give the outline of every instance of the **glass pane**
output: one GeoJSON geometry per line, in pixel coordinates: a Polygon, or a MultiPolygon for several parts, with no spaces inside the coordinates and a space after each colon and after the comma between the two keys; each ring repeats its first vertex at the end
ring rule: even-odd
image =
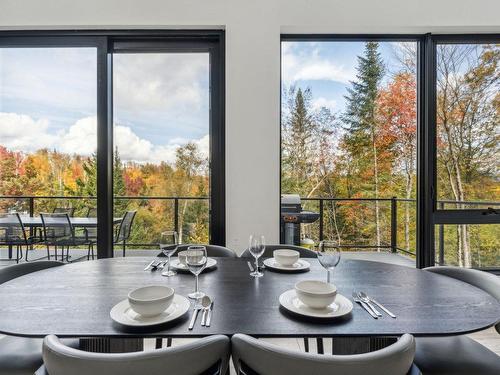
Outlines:
{"type": "Polygon", "coordinates": [[[208,242],[209,224],[209,72],[209,53],[127,53],[113,55],[114,107],[114,133],[115,151],[114,174],[115,216],[121,216],[129,209],[137,212],[127,247],[130,254],[140,255],[143,249],[157,250],[160,232],[177,229],[181,242],[208,242]]]}
{"type": "MultiPolygon", "coordinates": [[[[96,48],[0,48],[0,197],[0,210],[20,212],[22,217],[30,215],[38,217],[39,213],[65,209],[74,216],[95,216],[96,174],[96,95],[97,87],[96,48]],[[23,198],[5,198],[5,196],[23,196],[23,198]]],[[[70,250],[70,256],[87,255],[86,245],[70,250]]],[[[92,241],[96,239],[96,229],[91,229],[92,241]]],[[[39,255],[45,255],[45,246],[39,255]]],[[[30,254],[30,259],[38,257],[30,254]]],[[[77,233],[83,233],[80,228],[77,233]]]]}
{"type": "MultiPolygon", "coordinates": [[[[302,199],[302,209],[322,215],[322,219],[295,215],[306,223],[294,226],[294,231],[300,230],[300,235],[295,236],[295,244],[317,244],[321,236],[325,239],[337,239],[345,249],[346,256],[414,265],[415,244],[416,134],[416,47],[416,42],[282,42],[281,194],[298,194],[302,199]]],[[[282,218],[282,241],[293,236],[286,236],[285,216],[290,216],[288,211],[282,218]]],[[[282,206],[282,211],[295,208],[282,206]]]]}
{"type": "Polygon", "coordinates": [[[486,225],[437,225],[435,229],[436,237],[436,264],[449,265],[464,267],[483,268],[500,268],[500,225],[496,224],[488,224],[486,225]]]}
{"type": "Polygon", "coordinates": [[[500,77],[500,45],[488,44],[443,44],[437,46],[437,174],[438,208],[445,209],[484,208],[500,204],[500,77]]]}

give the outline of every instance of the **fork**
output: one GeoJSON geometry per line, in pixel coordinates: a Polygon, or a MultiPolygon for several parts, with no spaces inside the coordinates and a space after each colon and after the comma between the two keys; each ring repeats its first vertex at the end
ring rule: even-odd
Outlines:
{"type": "Polygon", "coordinates": [[[193,309],[193,314],[191,320],[189,324],[188,329],[191,330],[193,329],[198,315],[202,307],[199,301],[197,301],[193,309]]]}

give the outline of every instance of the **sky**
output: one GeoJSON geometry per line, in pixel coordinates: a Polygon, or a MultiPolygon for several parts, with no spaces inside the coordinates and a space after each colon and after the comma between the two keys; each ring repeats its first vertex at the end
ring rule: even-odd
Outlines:
{"type": "MultiPolygon", "coordinates": [[[[47,148],[70,154],[89,155],[96,150],[96,50],[92,48],[0,48],[0,144],[12,150],[28,153],[41,148],[47,148]]],[[[122,160],[140,162],[175,162],[175,149],[189,141],[197,143],[203,155],[208,156],[209,102],[209,59],[207,53],[185,53],[181,54],[124,54],[114,55],[113,85],[114,99],[113,103],[115,144],[118,148],[122,160]]]]}
{"type": "MultiPolygon", "coordinates": [[[[0,53],[0,144],[12,150],[28,153],[41,148],[47,148],[70,154],[89,155],[96,150],[96,48],[1,48],[0,53]]],[[[209,151],[209,57],[207,53],[162,53],[130,54],[113,55],[113,105],[115,142],[122,160],[140,162],[175,162],[175,149],[189,141],[195,142],[206,157],[209,151]]],[[[363,52],[364,42],[282,42],[282,82],[285,87],[292,85],[312,89],[314,106],[330,108],[334,113],[343,111],[345,104],[343,96],[350,81],[355,79],[356,57],[363,52]]],[[[394,43],[386,42],[379,45],[389,74],[397,63],[394,43]]]]}
{"type": "MultiPolygon", "coordinates": [[[[331,42],[327,41],[313,42],[282,42],[282,83],[285,88],[292,86],[303,88],[309,87],[312,92],[312,105],[317,108],[326,107],[334,113],[342,112],[345,108],[345,101],[344,96],[350,81],[356,80],[357,56],[363,54],[364,42],[331,42]]],[[[387,77],[396,71],[400,63],[397,57],[398,43],[390,42],[379,42],[379,50],[383,58],[387,77]]]]}

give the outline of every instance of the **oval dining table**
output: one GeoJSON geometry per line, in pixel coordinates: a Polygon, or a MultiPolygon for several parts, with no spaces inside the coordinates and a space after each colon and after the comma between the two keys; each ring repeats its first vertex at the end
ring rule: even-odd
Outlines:
{"type": "Polygon", "coordinates": [[[51,333],[61,337],[99,338],[200,337],[215,334],[231,335],[241,332],[256,337],[350,337],[397,336],[408,333],[418,336],[431,336],[465,334],[490,327],[500,320],[500,304],[490,295],[467,283],[419,269],[373,261],[343,260],[335,270],[333,281],[340,293],[350,299],[353,291],[363,291],[397,315],[396,320],[384,314],[377,321],[356,303],[348,315],[340,319],[319,322],[298,317],[289,313],[280,306],[279,295],[293,287],[297,281],[305,279],[326,280],[326,272],[315,259],[307,259],[311,264],[310,271],[302,273],[279,273],[266,269],[262,278],[249,277],[248,259],[234,258],[216,258],[218,267],[200,274],[199,289],[215,299],[211,327],[201,327],[199,317],[193,330],[187,330],[193,309],[177,320],[166,324],[148,328],[134,329],[119,325],[110,318],[110,311],[114,305],[127,298],[128,291],[138,287],[155,284],[172,286],[178,294],[185,296],[194,290],[194,276],[182,272],[172,277],[163,277],[160,271],[143,271],[152,258],[129,257],[80,262],[39,271],[12,280],[0,286],[0,332],[9,335],[31,337],[43,337],[51,333]]]}

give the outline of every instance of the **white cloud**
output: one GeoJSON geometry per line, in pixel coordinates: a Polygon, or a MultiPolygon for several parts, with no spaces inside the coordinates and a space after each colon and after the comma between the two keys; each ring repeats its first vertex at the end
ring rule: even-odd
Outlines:
{"type": "MultiPolygon", "coordinates": [[[[44,148],[55,149],[63,153],[83,155],[87,156],[95,152],[97,145],[97,128],[96,117],[88,117],[78,120],[66,130],[61,131],[57,134],[51,135],[48,121],[44,119],[35,120],[29,116],[12,113],[0,113],[0,144],[12,150],[29,153],[44,148]]],[[[131,127],[115,124],[114,129],[114,142],[118,149],[122,160],[143,163],[147,162],[158,163],[162,161],[169,163],[175,162],[176,149],[190,141],[197,144],[202,155],[208,158],[209,150],[209,136],[207,135],[199,139],[192,140],[181,138],[172,139],[167,145],[156,145],[145,139],[139,137],[131,127]]]]}
{"type": "Polygon", "coordinates": [[[332,61],[321,55],[320,47],[317,43],[304,45],[299,48],[297,43],[284,43],[282,50],[282,72],[285,83],[289,85],[301,80],[323,80],[334,81],[344,83],[349,83],[349,81],[355,79],[355,72],[352,67],[347,68],[332,61]]]}
{"type": "Polygon", "coordinates": [[[312,100],[312,107],[316,110],[323,108],[321,107],[325,107],[328,109],[333,112],[337,107],[337,101],[332,99],[328,99],[323,97],[319,97],[312,100]]]}

